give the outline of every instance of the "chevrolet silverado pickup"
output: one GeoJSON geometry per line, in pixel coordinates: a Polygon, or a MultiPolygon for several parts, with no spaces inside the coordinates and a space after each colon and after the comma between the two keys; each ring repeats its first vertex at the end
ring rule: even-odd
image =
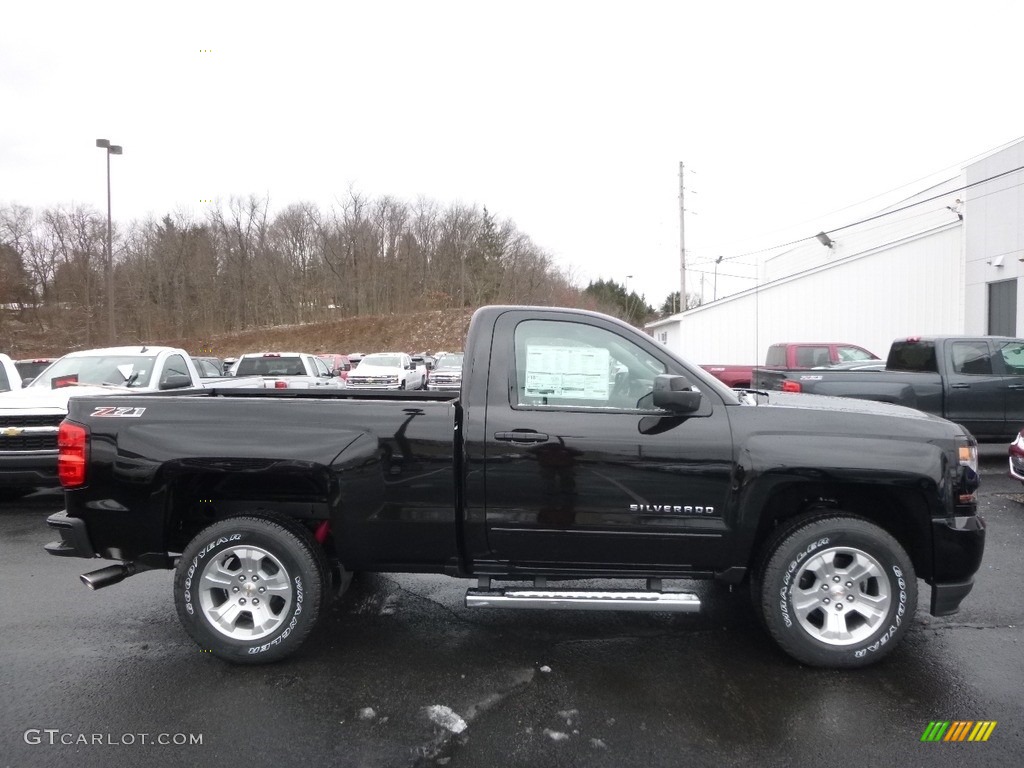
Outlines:
{"type": "Polygon", "coordinates": [[[69,353],[46,368],[26,387],[0,394],[0,500],[16,498],[37,488],[59,486],[57,471],[58,429],[67,412],[68,400],[86,394],[106,396],[121,393],[179,389],[193,387],[252,387],[263,386],[259,379],[201,379],[189,354],[178,348],[147,346],[136,346],[86,350],[69,353]]]}
{"type": "Polygon", "coordinates": [[[701,599],[686,583],[704,578],[748,587],[769,634],[783,650],[805,665],[863,667],[891,652],[913,623],[920,579],[930,584],[930,613],[953,614],[970,590],[983,554],[985,527],[977,512],[977,444],[962,427],[937,417],[887,404],[776,393],[736,392],[628,324],[582,310],[501,306],[478,309],[469,327],[461,392],[243,390],[75,398],[61,427],[59,469],[67,507],[46,521],[60,536],[45,548],[53,555],[117,561],[81,576],[92,589],[104,588],[146,569],[174,569],[173,596],[180,622],[199,646],[226,660],[248,664],[278,660],[295,651],[353,571],[433,572],[473,581],[464,598],[471,609],[572,609],[677,612],[700,611],[701,599]]]}
{"type": "Polygon", "coordinates": [[[427,375],[425,364],[417,365],[407,353],[375,353],[362,357],[354,370],[350,373],[347,381],[349,387],[360,389],[385,390],[420,390],[426,385],[427,375]]]}
{"type": "Polygon", "coordinates": [[[1004,337],[947,336],[943,337],[911,337],[893,341],[884,370],[779,370],[755,369],[753,388],[855,398],[900,404],[943,417],[962,425],[979,441],[1010,443],[1024,424],[1024,340],[1004,337]]]}

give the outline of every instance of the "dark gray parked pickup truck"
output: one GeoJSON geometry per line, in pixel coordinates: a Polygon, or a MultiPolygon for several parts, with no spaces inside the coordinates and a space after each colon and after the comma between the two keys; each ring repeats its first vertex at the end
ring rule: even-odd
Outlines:
{"type": "Polygon", "coordinates": [[[962,425],[980,442],[1011,442],[1024,424],[1024,340],[1004,337],[914,337],[893,341],[884,370],[785,370],[755,369],[752,387],[758,389],[847,397],[895,403],[938,415],[962,425]]]}

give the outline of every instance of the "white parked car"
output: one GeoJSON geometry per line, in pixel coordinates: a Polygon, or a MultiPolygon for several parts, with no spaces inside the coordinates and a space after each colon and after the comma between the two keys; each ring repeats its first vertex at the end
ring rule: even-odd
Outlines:
{"type": "Polygon", "coordinates": [[[394,352],[391,353],[376,353],[364,356],[356,368],[349,373],[348,386],[354,389],[413,390],[423,389],[426,382],[426,366],[415,366],[409,354],[394,352]]]}

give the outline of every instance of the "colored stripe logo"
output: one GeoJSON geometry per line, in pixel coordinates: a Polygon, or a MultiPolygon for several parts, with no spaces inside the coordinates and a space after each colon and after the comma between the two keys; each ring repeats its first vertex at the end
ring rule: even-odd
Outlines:
{"type": "Polygon", "coordinates": [[[920,740],[924,742],[961,742],[965,741],[978,742],[988,740],[997,724],[997,721],[931,721],[925,729],[920,740]]]}

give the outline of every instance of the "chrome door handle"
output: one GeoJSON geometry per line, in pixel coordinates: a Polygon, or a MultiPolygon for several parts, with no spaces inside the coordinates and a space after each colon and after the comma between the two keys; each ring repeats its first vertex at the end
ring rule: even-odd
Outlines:
{"type": "Polygon", "coordinates": [[[497,432],[494,436],[495,440],[517,443],[543,443],[548,441],[550,437],[546,434],[530,431],[508,431],[504,432],[497,432]]]}

